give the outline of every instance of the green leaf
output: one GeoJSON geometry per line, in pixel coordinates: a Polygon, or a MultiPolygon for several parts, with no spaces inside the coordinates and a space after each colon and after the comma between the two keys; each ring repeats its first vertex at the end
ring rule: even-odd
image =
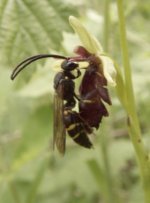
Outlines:
{"type": "Polygon", "coordinates": [[[54,0],[32,1],[28,0],[16,1],[12,1],[0,0],[0,45],[1,43],[0,52],[1,61],[10,65],[14,64],[18,61],[28,56],[33,55],[39,53],[48,53],[48,51],[53,49],[57,50],[61,48],[62,35],[63,31],[71,31],[70,27],[68,23],[68,16],[73,14],[78,15],[76,9],[69,5],[59,0],[54,0]]]}

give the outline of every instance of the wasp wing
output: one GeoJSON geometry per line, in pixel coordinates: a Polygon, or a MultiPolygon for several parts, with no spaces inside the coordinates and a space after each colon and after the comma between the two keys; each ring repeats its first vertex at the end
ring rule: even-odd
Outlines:
{"type": "Polygon", "coordinates": [[[57,147],[58,151],[62,154],[66,153],[65,152],[66,136],[66,132],[63,119],[63,100],[59,97],[57,93],[55,93],[54,98],[54,124],[53,141],[53,150],[55,146],[57,147]]]}

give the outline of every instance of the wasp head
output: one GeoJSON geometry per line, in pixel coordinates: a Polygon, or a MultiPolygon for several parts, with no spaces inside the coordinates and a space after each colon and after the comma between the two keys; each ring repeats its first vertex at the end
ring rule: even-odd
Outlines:
{"type": "Polygon", "coordinates": [[[79,65],[76,63],[71,61],[65,60],[64,60],[61,65],[61,68],[65,71],[72,71],[78,68],[79,65]]]}

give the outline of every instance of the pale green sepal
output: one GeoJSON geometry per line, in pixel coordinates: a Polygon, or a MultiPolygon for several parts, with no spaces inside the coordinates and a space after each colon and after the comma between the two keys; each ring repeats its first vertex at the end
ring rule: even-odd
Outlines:
{"type": "Polygon", "coordinates": [[[96,38],[87,31],[85,27],[81,24],[79,20],[73,16],[70,16],[69,18],[69,22],[72,27],[74,30],[78,35],[83,45],[89,52],[94,54],[97,53],[101,53],[103,51],[102,47],[96,38]]]}

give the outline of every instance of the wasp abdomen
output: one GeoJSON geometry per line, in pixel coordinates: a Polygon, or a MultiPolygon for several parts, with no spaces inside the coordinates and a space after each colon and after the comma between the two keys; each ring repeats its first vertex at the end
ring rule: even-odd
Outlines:
{"type": "Polygon", "coordinates": [[[92,129],[86,125],[82,119],[81,119],[79,114],[77,112],[69,110],[64,110],[64,123],[67,131],[70,137],[78,144],[87,148],[91,148],[92,146],[92,144],[89,139],[87,135],[87,134],[92,133],[92,129]]]}

